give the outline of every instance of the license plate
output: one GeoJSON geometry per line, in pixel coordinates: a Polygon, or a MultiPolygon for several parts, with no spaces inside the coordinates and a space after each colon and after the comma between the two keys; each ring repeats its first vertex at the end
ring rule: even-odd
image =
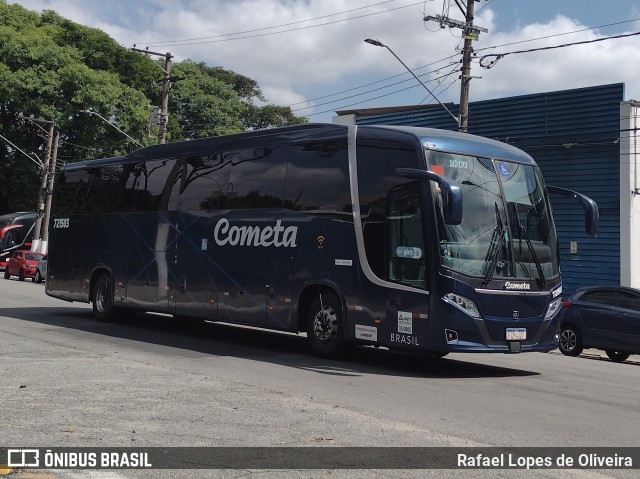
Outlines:
{"type": "Polygon", "coordinates": [[[527,331],[526,328],[507,328],[506,331],[506,340],[519,341],[526,340],[526,335],[527,331]]]}

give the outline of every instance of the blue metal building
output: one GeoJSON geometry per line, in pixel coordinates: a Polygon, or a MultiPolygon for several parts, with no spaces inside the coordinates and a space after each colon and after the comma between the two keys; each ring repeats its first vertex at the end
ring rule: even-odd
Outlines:
{"type": "MultiPolygon", "coordinates": [[[[471,102],[468,132],[509,143],[529,153],[539,164],[547,184],[575,189],[593,198],[600,208],[600,233],[595,237],[590,237],[584,232],[583,211],[576,201],[558,196],[551,197],[560,245],[564,295],[568,296],[579,287],[590,285],[620,285],[620,105],[624,98],[624,83],[471,102]]],[[[340,111],[334,121],[339,123],[409,125],[456,130],[457,126],[448,112],[437,104],[431,105],[340,111]]],[[[449,104],[449,108],[454,116],[458,115],[458,105],[449,104]]]]}

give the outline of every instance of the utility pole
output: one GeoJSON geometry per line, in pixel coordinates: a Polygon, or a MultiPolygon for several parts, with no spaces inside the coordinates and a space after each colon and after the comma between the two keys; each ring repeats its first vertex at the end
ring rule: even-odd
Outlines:
{"type": "Polygon", "coordinates": [[[47,137],[46,154],[44,163],[44,167],[41,172],[41,183],[38,195],[38,202],[36,214],[36,220],[34,228],[34,235],[31,249],[39,252],[43,218],[45,211],[45,193],[47,185],[49,165],[51,160],[52,148],[55,126],[55,122],[46,120],[35,119],[31,118],[32,121],[36,122],[49,123],[49,128],[47,137]]]}
{"type": "MultiPolygon", "coordinates": [[[[473,25],[475,1],[480,0],[467,0],[465,16],[465,22],[461,22],[450,18],[444,15],[428,16],[424,17],[424,21],[434,20],[440,23],[441,28],[450,27],[461,28],[463,33],[464,42],[462,64],[460,79],[461,79],[461,86],[459,112],[459,131],[465,132],[467,131],[469,116],[469,84],[472,78],[471,73],[471,61],[473,52],[472,41],[478,39],[480,32],[487,32],[487,29],[473,25]]],[[[458,1],[455,2],[459,7],[458,1]]]]}
{"type": "Polygon", "coordinates": [[[168,109],[169,91],[171,87],[171,82],[180,79],[170,77],[172,55],[170,52],[162,53],[154,52],[147,50],[138,49],[134,47],[130,50],[150,55],[160,56],[165,58],[163,72],[164,74],[162,82],[161,105],[159,118],[158,122],[159,126],[158,137],[158,144],[164,144],[166,141],[166,133],[168,122],[168,109]]]}
{"type": "Polygon", "coordinates": [[[55,134],[55,138],[53,142],[53,148],[48,167],[47,183],[45,195],[44,226],[38,251],[44,253],[48,250],[48,233],[50,214],[51,210],[52,198],[56,168],[57,156],[59,141],[59,130],[56,130],[55,134]]]}

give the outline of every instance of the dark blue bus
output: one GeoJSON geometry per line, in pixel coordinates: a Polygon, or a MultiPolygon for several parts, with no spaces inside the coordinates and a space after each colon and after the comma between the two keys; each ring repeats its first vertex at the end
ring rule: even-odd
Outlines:
{"type": "Polygon", "coordinates": [[[96,318],[109,321],[128,309],[295,332],[306,332],[312,349],[321,356],[337,356],[353,343],[442,356],[449,352],[500,352],[547,351],[557,347],[557,318],[562,294],[557,238],[547,191],[573,196],[583,204],[588,232],[596,233],[598,214],[595,202],[575,192],[545,186],[539,169],[529,155],[511,146],[472,135],[415,127],[308,124],[148,147],[120,157],[68,164],[61,170],[55,190],[50,228],[47,295],[70,301],[92,302],[96,318]]]}

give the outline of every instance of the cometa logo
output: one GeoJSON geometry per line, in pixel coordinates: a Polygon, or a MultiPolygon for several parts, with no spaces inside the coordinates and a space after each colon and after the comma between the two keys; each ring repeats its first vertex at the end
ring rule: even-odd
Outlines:
{"type": "Polygon", "coordinates": [[[505,290],[530,290],[530,284],[528,283],[516,283],[506,282],[504,286],[505,290]]]}
{"type": "Polygon", "coordinates": [[[228,219],[221,219],[216,224],[214,230],[214,239],[217,244],[221,246],[228,244],[232,246],[260,246],[267,247],[271,246],[278,247],[296,247],[297,226],[282,227],[280,220],[277,220],[275,226],[267,226],[263,228],[256,226],[230,226],[228,219]]]}

